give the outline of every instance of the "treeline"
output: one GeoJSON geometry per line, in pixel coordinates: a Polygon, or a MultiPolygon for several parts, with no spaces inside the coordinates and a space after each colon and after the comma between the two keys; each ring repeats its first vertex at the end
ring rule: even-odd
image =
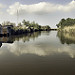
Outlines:
{"type": "MultiPolygon", "coordinates": [[[[40,25],[34,21],[32,22],[28,22],[30,21],[23,20],[20,24],[19,22],[17,26],[15,23],[11,23],[10,21],[3,22],[0,26],[0,27],[4,28],[2,27],[6,27],[7,29],[7,31],[8,29],[11,34],[12,35],[16,35],[28,33],[39,31],[50,31],[51,29],[49,25],[45,25],[45,26],[40,25]]],[[[6,29],[5,31],[7,32],[6,29]]]]}
{"type": "Polygon", "coordinates": [[[34,31],[45,30],[50,30],[51,29],[49,25],[44,26],[40,25],[34,21],[32,22],[28,22],[30,21],[23,20],[21,24],[20,22],[18,25],[19,28],[30,29],[34,31]]]}
{"type": "Polygon", "coordinates": [[[61,19],[61,20],[56,26],[59,28],[64,28],[66,25],[66,27],[69,26],[74,26],[75,24],[75,19],[70,18],[64,19],[65,18],[61,19]]]}
{"type": "Polygon", "coordinates": [[[51,29],[49,25],[45,25],[45,26],[40,25],[34,21],[32,22],[24,20],[20,23],[18,23],[17,27],[15,23],[11,23],[10,21],[6,21],[5,23],[5,20],[2,24],[2,26],[11,25],[13,25],[13,29],[16,30],[23,30],[36,31],[40,31],[44,30],[42,31],[46,30],[50,30],[51,29]]]}

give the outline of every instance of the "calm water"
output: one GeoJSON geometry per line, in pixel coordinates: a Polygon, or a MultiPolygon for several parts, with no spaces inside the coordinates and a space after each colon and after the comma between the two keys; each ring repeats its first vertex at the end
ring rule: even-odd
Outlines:
{"type": "Polygon", "coordinates": [[[50,31],[52,32],[37,32],[29,34],[18,36],[12,36],[8,38],[9,37],[0,37],[0,75],[74,75],[75,73],[75,35],[73,34],[63,33],[55,31],[50,31]]]}

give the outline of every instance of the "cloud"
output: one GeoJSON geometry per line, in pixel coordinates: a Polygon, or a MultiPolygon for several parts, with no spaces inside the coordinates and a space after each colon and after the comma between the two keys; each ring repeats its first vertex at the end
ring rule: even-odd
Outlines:
{"type": "Polygon", "coordinates": [[[42,2],[35,4],[29,5],[25,5],[21,4],[18,2],[17,2],[12,5],[11,4],[7,10],[8,13],[12,15],[17,14],[17,8],[19,12],[19,14],[27,14],[25,13],[34,14],[44,14],[56,12],[72,12],[70,11],[75,10],[75,1],[74,0],[69,3],[65,5],[57,4],[55,4],[47,2],[42,2]]]}
{"type": "Polygon", "coordinates": [[[0,4],[0,9],[4,7],[3,4],[0,4]]]}
{"type": "Polygon", "coordinates": [[[2,8],[4,8],[4,5],[2,4],[0,4],[0,15],[2,12],[2,8]]]}

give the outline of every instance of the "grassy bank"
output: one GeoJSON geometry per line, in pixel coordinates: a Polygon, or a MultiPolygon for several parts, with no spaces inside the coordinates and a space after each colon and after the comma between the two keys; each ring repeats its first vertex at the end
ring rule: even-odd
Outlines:
{"type": "Polygon", "coordinates": [[[71,26],[65,26],[65,27],[61,29],[60,27],[59,30],[60,31],[67,33],[75,33],[75,25],[71,26]]]}
{"type": "Polygon", "coordinates": [[[75,33],[75,19],[68,18],[66,19],[61,19],[61,20],[56,26],[58,27],[59,31],[60,31],[68,33],[75,33]]]}

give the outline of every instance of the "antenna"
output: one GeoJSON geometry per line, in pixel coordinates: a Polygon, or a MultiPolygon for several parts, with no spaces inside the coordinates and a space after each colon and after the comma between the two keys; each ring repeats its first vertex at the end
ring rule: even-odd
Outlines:
{"type": "Polygon", "coordinates": [[[17,26],[18,24],[19,12],[17,8],[17,10],[17,26]]]}

